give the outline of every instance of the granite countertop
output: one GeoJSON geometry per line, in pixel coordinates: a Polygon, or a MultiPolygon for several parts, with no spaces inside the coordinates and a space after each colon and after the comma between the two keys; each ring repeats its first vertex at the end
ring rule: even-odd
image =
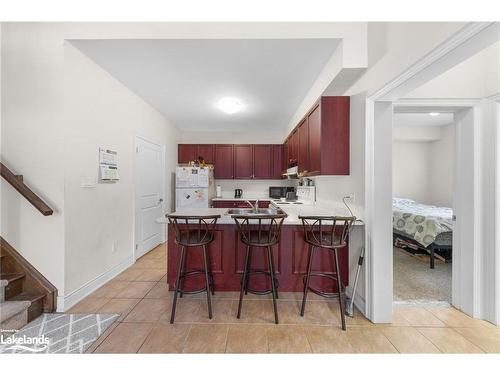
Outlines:
{"type": "MultiPolygon", "coordinates": [[[[300,225],[302,223],[298,216],[350,216],[349,212],[342,203],[317,203],[313,205],[298,205],[294,206],[284,205],[277,206],[287,213],[288,217],[284,221],[283,225],[300,225]]],[[[199,209],[186,209],[173,212],[173,214],[188,215],[221,215],[221,217],[218,221],[219,224],[234,224],[234,220],[227,214],[228,208],[201,208],[199,209]]],[[[362,219],[362,216],[357,212],[361,212],[358,207],[352,206],[353,211],[358,219],[362,219]]],[[[163,217],[156,220],[156,222],[161,224],[168,223],[167,217],[163,217]]],[[[360,222],[356,222],[355,225],[364,225],[360,222]]],[[[243,200],[254,200],[249,198],[247,199],[240,199],[243,200]]],[[[227,200],[229,199],[222,198],[219,200],[227,200]]],[[[276,206],[273,202],[272,205],[276,206]]],[[[273,200],[269,199],[264,199],[267,200],[273,200]]]]}

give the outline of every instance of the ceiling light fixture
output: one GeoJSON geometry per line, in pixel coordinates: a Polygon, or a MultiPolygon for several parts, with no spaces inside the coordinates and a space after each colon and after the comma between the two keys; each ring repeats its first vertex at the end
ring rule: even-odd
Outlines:
{"type": "Polygon", "coordinates": [[[437,112],[430,112],[429,115],[435,117],[435,116],[439,116],[441,114],[437,112]]]}
{"type": "Polygon", "coordinates": [[[233,114],[238,112],[242,110],[243,109],[243,105],[238,99],[229,97],[225,97],[220,100],[219,101],[217,105],[218,108],[222,111],[228,114],[233,114]]]}

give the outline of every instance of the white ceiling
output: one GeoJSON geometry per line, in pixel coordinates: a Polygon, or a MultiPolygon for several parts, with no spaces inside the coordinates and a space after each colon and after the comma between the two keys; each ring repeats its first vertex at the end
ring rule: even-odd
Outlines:
{"type": "Polygon", "coordinates": [[[183,131],[218,131],[247,132],[255,129],[259,131],[284,129],[339,43],[339,39],[252,39],[164,40],[71,40],[75,46],[130,89],[160,111],[175,125],[183,131]],[[225,114],[215,107],[221,97],[238,97],[246,107],[242,112],[231,115],[225,114]]]}
{"type": "Polygon", "coordinates": [[[394,113],[393,122],[393,126],[423,126],[430,127],[428,126],[436,127],[448,125],[453,123],[454,119],[454,113],[441,113],[437,116],[431,116],[427,113],[394,113]]]}

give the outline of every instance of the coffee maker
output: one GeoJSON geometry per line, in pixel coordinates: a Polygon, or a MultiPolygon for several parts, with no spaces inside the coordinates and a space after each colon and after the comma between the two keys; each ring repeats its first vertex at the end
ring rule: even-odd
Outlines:
{"type": "Polygon", "coordinates": [[[241,198],[242,196],[242,189],[235,189],[234,199],[235,198],[241,198]]]}

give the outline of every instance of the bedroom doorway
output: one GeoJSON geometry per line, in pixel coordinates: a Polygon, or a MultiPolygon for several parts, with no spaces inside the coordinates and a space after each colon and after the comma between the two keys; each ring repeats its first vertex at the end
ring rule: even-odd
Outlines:
{"type": "Polygon", "coordinates": [[[454,173],[456,157],[454,111],[450,109],[438,111],[415,107],[408,108],[395,106],[393,117],[392,174],[393,244],[393,298],[396,305],[420,304],[431,305],[449,305],[452,301],[452,256],[454,173]]]}

